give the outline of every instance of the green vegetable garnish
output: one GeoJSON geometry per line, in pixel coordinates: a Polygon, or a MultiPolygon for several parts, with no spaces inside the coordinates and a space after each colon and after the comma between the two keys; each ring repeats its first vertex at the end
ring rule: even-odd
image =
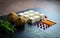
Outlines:
{"type": "Polygon", "coordinates": [[[9,32],[9,31],[14,32],[15,30],[15,29],[11,23],[7,21],[1,20],[0,21],[0,30],[3,30],[9,32]]]}

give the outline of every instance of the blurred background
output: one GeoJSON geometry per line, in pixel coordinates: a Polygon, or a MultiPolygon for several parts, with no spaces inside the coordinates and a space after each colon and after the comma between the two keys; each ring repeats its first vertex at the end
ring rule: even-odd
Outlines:
{"type": "Polygon", "coordinates": [[[4,15],[9,13],[9,12],[13,11],[17,12],[25,9],[34,8],[35,7],[42,8],[46,9],[47,7],[48,9],[53,8],[57,9],[59,12],[60,4],[60,0],[0,0],[0,15],[4,15]]]}
{"type": "MultiPolygon", "coordinates": [[[[34,35],[34,38],[37,38],[39,36],[39,38],[41,37],[42,38],[43,37],[44,38],[44,35],[46,38],[52,37],[52,38],[54,37],[54,38],[57,38],[58,37],[58,38],[60,38],[60,0],[0,0],[0,17],[1,15],[7,15],[9,13],[13,11],[15,11],[15,12],[22,11],[26,9],[31,9],[31,8],[40,8],[42,11],[41,11],[43,14],[46,14],[50,20],[53,20],[58,23],[55,26],[53,26],[43,31],[40,31],[38,32],[39,35],[36,35],[36,33],[35,34],[31,34],[31,36],[29,35],[29,32],[28,33],[26,32],[20,36],[19,34],[21,33],[19,33],[15,37],[17,36],[19,38],[19,37],[23,37],[24,36],[24,38],[27,38],[27,37],[25,37],[26,34],[28,37],[32,37],[33,38],[34,35]],[[45,36],[46,34],[47,36],[45,36]],[[48,36],[47,33],[48,33],[48,36]],[[36,36],[38,36],[36,37],[36,36]],[[56,36],[57,36],[57,37],[56,36]]],[[[33,32],[33,31],[32,31],[33,32]]],[[[2,36],[3,37],[3,36],[2,36]]]]}

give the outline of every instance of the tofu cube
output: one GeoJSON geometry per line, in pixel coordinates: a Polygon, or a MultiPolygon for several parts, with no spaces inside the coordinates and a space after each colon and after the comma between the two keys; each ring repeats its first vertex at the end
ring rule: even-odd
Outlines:
{"type": "Polygon", "coordinates": [[[29,17],[29,15],[23,15],[26,19],[27,21],[29,17]]]}
{"type": "Polygon", "coordinates": [[[44,14],[40,14],[41,19],[45,19],[45,15],[44,14]]]}
{"type": "Polygon", "coordinates": [[[36,16],[38,15],[34,16],[34,17],[36,20],[36,22],[40,21],[40,16],[36,16]]]}
{"type": "Polygon", "coordinates": [[[24,14],[27,15],[30,13],[27,11],[25,11],[24,14]]]}
{"type": "Polygon", "coordinates": [[[23,16],[24,14],[25,13],[20,13],[17,15],[23,16]]]}
{"type": "Polygon", "coordinates": [[[32,14],[36,11],[32,10],[27,11],[29,12],[30,15],[32,12],[32,14]]]}
{"type": "Polygon", "coordinates": [[[33,17],[29,17],[29,18],[28,22],[32,24],[36,22],[36,19],[33,17]]]}
{"type": "Polygon", "coordinates": [[[34,14],[29,14],[30,17],[34,16],[34,14]]]}

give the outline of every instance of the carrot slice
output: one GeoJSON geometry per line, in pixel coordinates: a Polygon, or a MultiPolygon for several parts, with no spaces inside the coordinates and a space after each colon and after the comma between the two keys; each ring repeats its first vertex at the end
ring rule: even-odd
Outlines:
{"type": "Polygon", "coordinates": [[[45,25],[51,26],[55,24],[56,24],[56,23],[47,19],[45,20],[43,20],[42,23],[47,24],[45,25]]]}

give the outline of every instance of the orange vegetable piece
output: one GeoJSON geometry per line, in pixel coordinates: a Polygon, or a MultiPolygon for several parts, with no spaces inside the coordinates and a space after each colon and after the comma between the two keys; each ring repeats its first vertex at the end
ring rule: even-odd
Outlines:
{"type": "Polygon", "coordinates": [[[51,26],[55,24],[56,24],[56,23],[50,20],[46,19],[47,20],[43,20],[42,23],[47,24],[45,25],[51,26]]]}

